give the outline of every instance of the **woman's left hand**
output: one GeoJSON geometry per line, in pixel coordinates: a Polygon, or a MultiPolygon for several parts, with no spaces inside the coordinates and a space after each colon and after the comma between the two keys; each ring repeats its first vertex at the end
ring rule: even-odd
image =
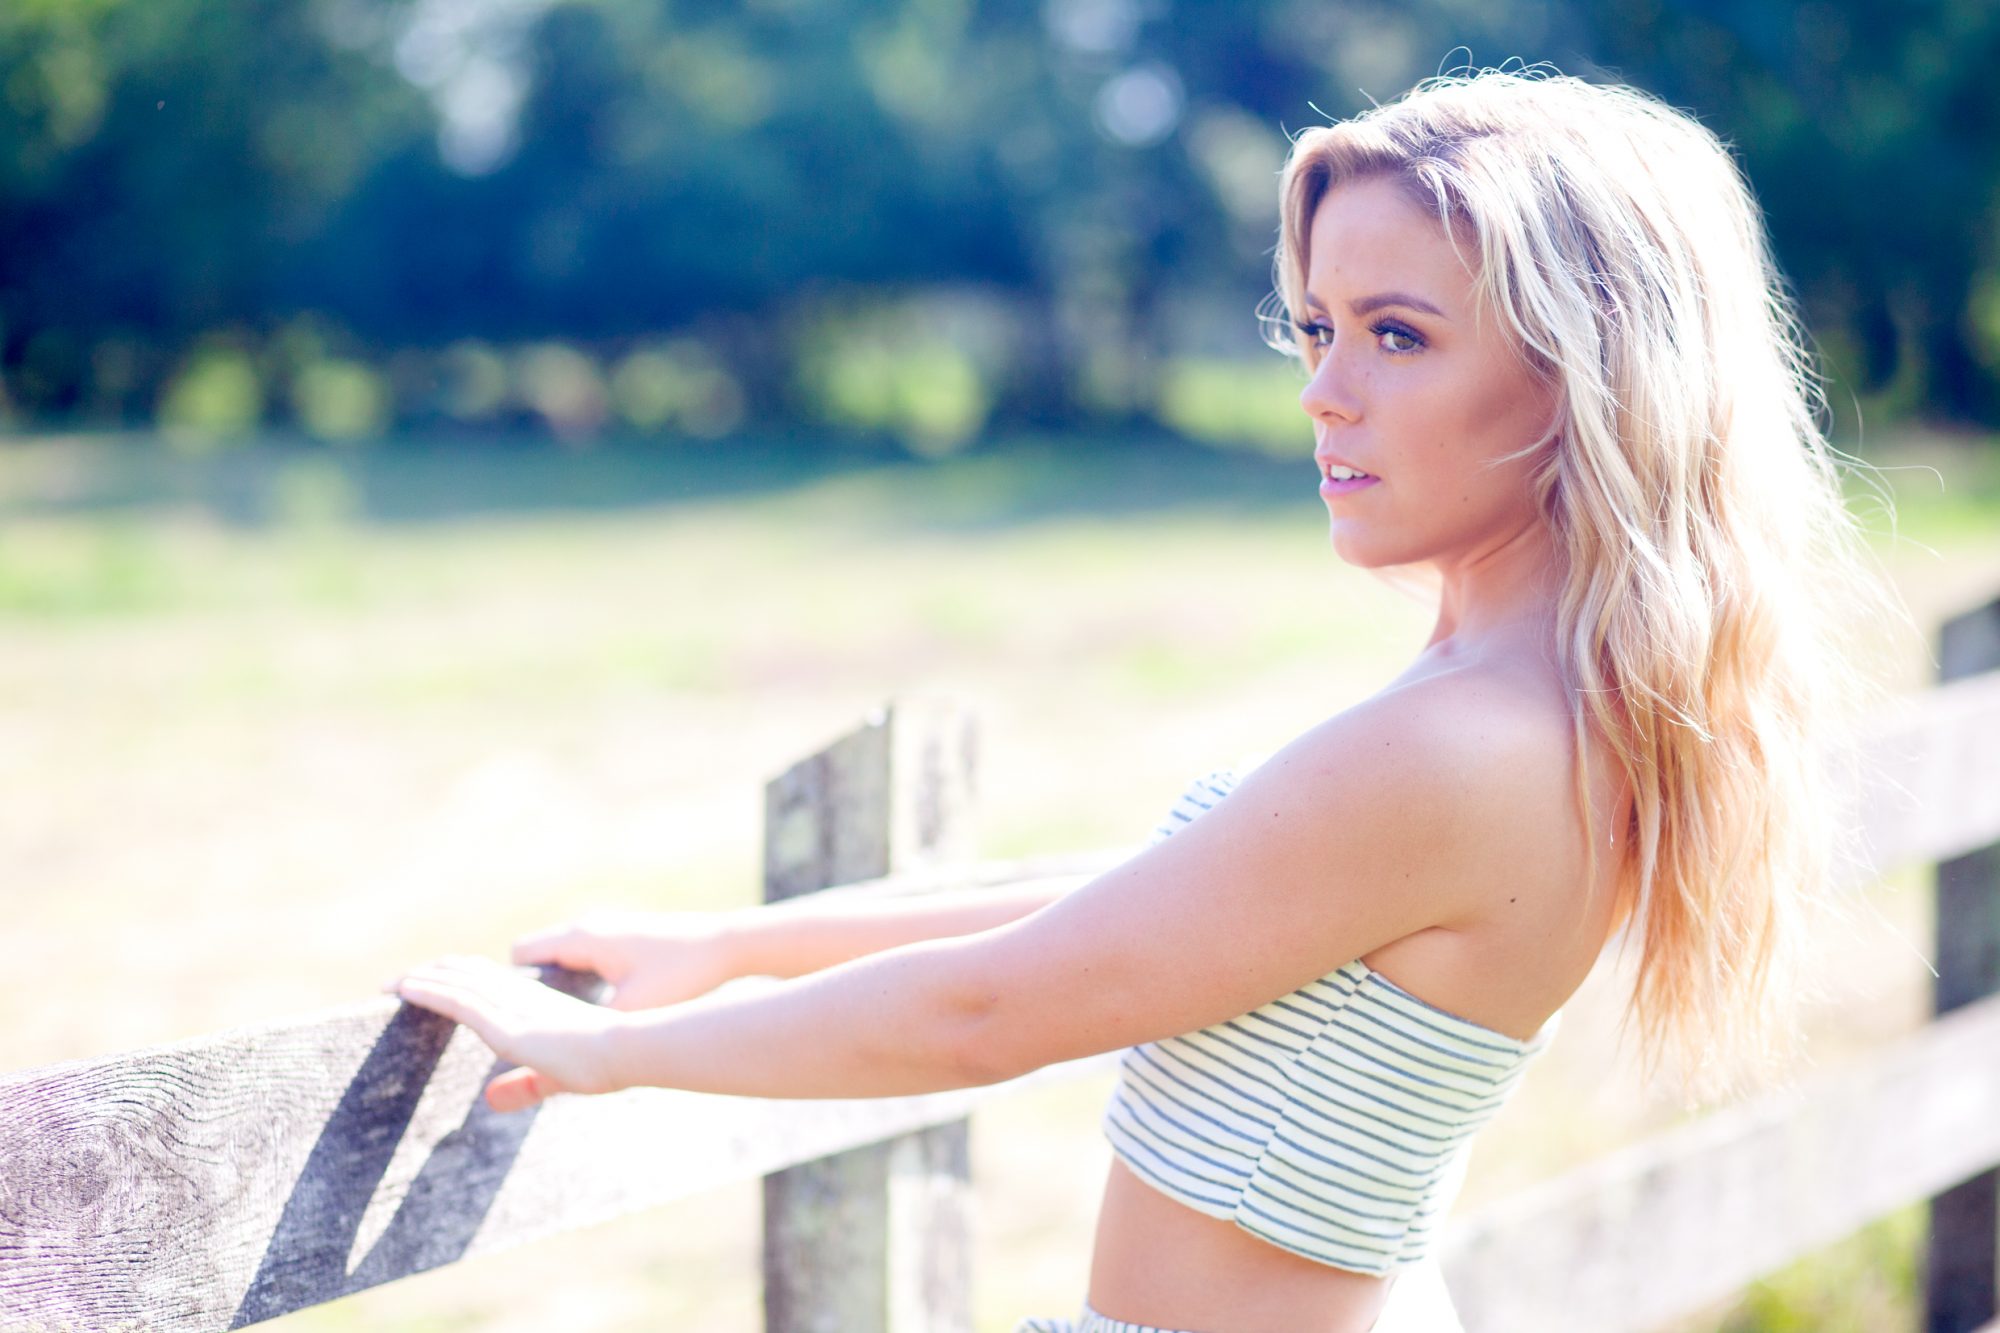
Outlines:
{"type": "Polygon", "coordinates": [[[392,990],[408,1003],[441,1013],[474,1030],[500,1057],[522,1067],[500,1074],[488,1084],[484,1097],[495,1111],[524,1110],[559,1092],[602,1093],[618,1088],[609,1049],[611,1037],[627,1016],[577,999],[541,983],[526,972],[485,958],[453,956],[414,968],[393,984],[392,990]]]}

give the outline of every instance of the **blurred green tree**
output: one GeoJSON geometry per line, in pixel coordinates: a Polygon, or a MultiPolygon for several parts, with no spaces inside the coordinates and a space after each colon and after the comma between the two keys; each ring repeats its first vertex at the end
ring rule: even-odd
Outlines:
{"type": "Polygon", "coordinates": [[[410,421],[517,424],[548,420],[547,365],[590,363],[604,410],[565,415],[572,434],[595,422],[676,423],[604,377],[665,340],[694,349],[720,408],[689,421],[885,421],[931,449],[982,422],[1179,420],[1198,398],[1205,431],[1228,430],[1227,366],[1255,351],[1254,303],[1266,286],[1285,131],[1363,107],[1455,62],[1545,56],[1567,71],[1631,81],[1695,111],[1738,147],[1842,391],[1898,411],[2000,421],[2000,100],[1984,74],[2000,50],[2000,11],[1983,0],[1655,0],[1611,7],[1578,0],[1047,0],[251,0],[15,0],[0,10],[0,410],[41,419],[147,419],[187,383],[212,381],[216,340],[254,352],[260,419],[339,439],[410,421]],[[847,365],[907,408],[856,415],[868,385],[832,383],[847,365]],[[873,347],[910,364],[886,380],[873,347]]]}

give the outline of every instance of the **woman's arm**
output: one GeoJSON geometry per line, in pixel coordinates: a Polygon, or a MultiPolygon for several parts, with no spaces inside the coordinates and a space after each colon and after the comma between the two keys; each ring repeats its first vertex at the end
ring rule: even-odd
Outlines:
{"type": "Polygon", "coordinates": [[[724,911],[644,911],[601,909],[516,940],[510,954],[516,965],[552,964],[601,976],[613,987],[606,1003],[615,1009],[629,1011],[688,1001],[743,977],[795,977],[913,941],[974,933],[1033,914],[1085,880],[1085,875],[1047,875],[1004,887],[974,887],[890,896],[880,881],[812,894],[770,906],[724,911]]]}
{"type": "MultiPolygon", "coordinates": [[[[1072,891],[1084,876],[1050,876],[1015,885],[885,898],[835,890],[725,915],[697,932],[716,951],[719,976],[778,978],[777,982],[747,990],[740,985],[662,1006],[614,1001],[615,1009],[586,1006],[511,968],[480,958],[447,958],[414,970],[393,987],[401,997],[470,1025],[503,1057],[528,1067],[497,1076],[486,1095],[496,1110],[523,1109],[558,1091],[599,1092],[653,1082],[699,1091],[786,1097],[847,1097],[932,1091],[994,1081],[979,1071],[960,1021],[967,1008],[954,944],[1030,916],[1072,891]],[[884,1011],[869,1003],[894,994],[906,999],[884,1011]],[[754,1045],[759,1058],[746,1064],[742,1053],[754,1045]]],[[[636,938],[627,922],[618,933],[583,927],[560,928],[515,947],[515,963],[544,962],[603,970],[600,947],[614,942],[630,953],[636,938]]],[[[618,977],[619,993],[643,993],[650,980],[642,972],[618,977]]],[[[688,936],[661,936],[661,947],[691,948],[688,936]]]]}
{"type": "Polygon", "coordinates": [[[978,933],[1034,914],[1084,882],[1087,876],[1041,878],[1022,884],[894,897],[848,896],[838,889],[732,913],[725,931],[731,974],[794,978],[902,945],[978,933]]]}
{"type": "Polygon", "coordinates": [[[638,1085],[778,1098],[847,1098],[932,1092],[998,1081],[981,1056],[977,1033],[991,998],[969,982],[968,958],[984,933],[912,943],[876,952],[794,979],[723,989],[690,1001],[630,1013],[591,1005],[544,985],[526,972],[478,957],[448,957],[413,969],[392,986],[399,997],[472,1027],[500,1057],[524,1067],[498,1075],[485,1091],[489,1104],[499,1111],[522,1110],[557,1092],[600,1093],[638,1085]]]}
{"type": "Polygon", "coordinates": [[[803,1098],[902,1095],[992,1083],[1053,1063],[1204,1027],[1248,1011],[1394,939],[1480,913],[1493,892],[1493,865],[1533,860],[1541,830],[1522,826],[1517,789],[1525,755],[1503,713],[1446,707],[1420,690],[1406,690],[1355,709],[1293,742],[1196,823],[1047,907],[976,933],[899,945],[790,980],[627,1015],[596,1009],[491,961],[451,960],[412,972],[397,989],[406,998],[473,1026],[502,1057],[526,1066],[499,1076],[486,1094],[497,1110],[519,1109],[559,1091],[597,1092],[640,1083],[727,1094],[803,1098]]]}

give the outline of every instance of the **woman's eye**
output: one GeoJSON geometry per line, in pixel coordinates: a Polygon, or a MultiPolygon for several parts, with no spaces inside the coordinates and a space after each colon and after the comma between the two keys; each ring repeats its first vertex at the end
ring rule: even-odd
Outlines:
{"type": "MultiPolygon", "coordinates": [[[[1370,330],[1378,338],[1378,346],[1387,353],[1398,355],[1407,354],[1421,349],[1425,344],[1421,336],[1399,324],[1377,324],[1370,330]]],[[[1305,346],[1314,351],[1326,351],[1335,342],[1335,330],[1326,323],[1316,321],[1296,323],[1305,346]]]]}

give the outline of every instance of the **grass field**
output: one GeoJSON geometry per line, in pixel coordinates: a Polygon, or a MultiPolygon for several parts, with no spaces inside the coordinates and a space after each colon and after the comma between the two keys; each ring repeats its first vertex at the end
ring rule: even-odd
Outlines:
{"type": "MultiPolygon", "coordinates": [[[[112,1051],[359,999],[402,966],[443,951],[502,952],[512,936],[593,904],[720,906],[755,900],[761,783],[887,697],[934,688],[970,697],[983,716],[982,849],[997,856],[1110,845],[1136,839],[1190,774],[1280,742],[1386,680],[1423,640],[1420,608],[1328,555],[1310,466],[1162,443],[1025,440],[926,465],[850,446],[789,462],[782,443],[559,450],[463,445],[345,454],[272,445],[206,459],[178,459],[137,439],[42,439],[0,446],[0,756],[11,797],[0,810],[0,863],[10,867],[13,960],[0,979],[0,1070],[112,1051]]],[[[590,1232],[419,1277],[279,1322],[308,1330],[755,1329],[755,1186],[744,1185],[590,1232]]],[[[974,1123],[980,1198],[978,1329],[1003,1333],[1025,1312],[1072,1312],[1084,1292],[1095,1184],[1109,1159],[1095,1126],[1107,1084],[1028,1092],[974,1123]]],[[[1600,976],[1570,1006],[1561,1038],[1483,1145],[1466,1202],[1493,1197],[1674,1118],[1674,1099],[1640,1081],[1613,1043],[1614,977],[1600,976]]],[[[1921,626],[2000,592],[2000,450],[1907,436],[1871,453],[1897,497],[1897,533],[1874,517],[1882,557],[1921,626]]],[[[1835,997],[1813,1014],[1814,1048],[1827,1063],[1922,1021],[1927,897],[1909,876],[1874,892],[1860,923],[1821,950],[1835,997]]],[[[1908,1328],[1910,1213],[1699,1323],[1704,1330],[1908,1328]]],[[[1890,675],[1914,688],[1928,673],[1920,643],[1885,648],[1890,675]]]]}

